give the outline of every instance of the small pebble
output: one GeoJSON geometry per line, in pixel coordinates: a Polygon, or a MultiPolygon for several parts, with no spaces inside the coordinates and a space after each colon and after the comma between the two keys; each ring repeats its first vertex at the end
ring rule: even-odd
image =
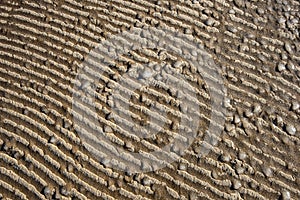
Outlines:
{"type": "Polygon", "coordinates": [[[234,131],[235,126],[232,124],[227,124],[229,123],[225,124],[225,127],[226,131],[231,132],[233,129],[234,131]]]}
{"type": "Polygon", "coordinates": [[[41,108],[41,112],[45,114],[48,114],[49,112],[49,111],[46,106],[42,106],[41,108]]]}
{"type": "Polygon", "coordinates": [[[180,163],[179,166],[179,170],[186,170],[187,169],[187,165],[184,163],[180,163]]]}
{"type": "Polygon", "coordinates": [[[244,168],[241,166],[237,166],[236,168],[236,172],[237,174],[241,174],[245,172],[245,168],[244,168]]]}
{"type": "Polygon", "coordinates": [[[206,25],[208,26],[212,26],[214,24],[214,20],[212,18],[208,18],[205,22],[206,25]]]}
{"type": "Polygon", "coordinates": [[[240,8],[244,7],[245,3],[245,1],[243,0],[234,0],[235,5],[240,8]]]}
{"type": "Polygon", "coordinates": [[[286,190],[284,190],[281,192],[281,196],[282,200],[290,200],[291,198],[290,192],[286,190]]]}
{"type": "Polygon", "coordinates": [[[103,166],[108,166],[109,162],[110,164],[110,159],[106,158],[104,158],[101,160],[101,164],[105,165],[103,166]]]}
{"type": "Polygon", "coordinates": [[[197,194],[195,192],[191,192],[189,195],[189,200],[197,200],[198,198],[197,194]]]}
{"type": "Polygon", "coordinates": [[[152,76],[153,74],[153,72],[150,68],[146,68],[146,70],[145,68],[141,75],[142,78],[146,79],[152,76]]]}
{"type": "Polygon", "coordinates": [[[231,106],[231,102],[229,98],[225,98],[223,104],[225,108],[229,108],[231,106]]]}
{"type": "Polygon", "coordinates": [[[239,115],[235,114],[234,117],[234,122],[235,124],[239,124],[241,121],[239,115]]]}
{"type": "Polygon", "coordinates": [[[238,158],[241,160],[243,160],[247,158],[247,154],[245,152],[241,151],[240,151],[238,155],[238,158]]]}
{"type": "Polygon", "coordinates": [[[120,180],[117,180],[116,184],[119,188],[123,187],[123,183],[125,183],[123,181],[119,179],[120,180]]]}
{"type": "Polygon", "coordinates": [[[214,169],[211,173],[211,175],[214,179],[218,178],[218,174],[214,169]]]}
{"type": "Polygon", "coordinates": [[[283,120],[281,116],[277,115],[276,121],[277,119],[277,124],[278,126],[282,126],[283,124],[283,120]]]}
{"type": "Polygon", "coordinates": [[[285,48],[288,53],[292,54],[292,50],[291,46],[287,41],[285,44],[285,48]]]}
{"type": "Polygon", "coordinates": [[[142,162],[142,164],[141,169],[145,171],[150,171],[152,169],[152,165],[147,162],[142,162]]]}
{"type": "Polygon", "coordinates": [[[51,195],[51,191],[50,187],[46,186],[43,190],[43,194],[46,196],[47,196],[51,195]]]}
{"type": "Polygon", "coordinates": [[[252,189],[256,189],[257,188],[257,184],[254,182],[250,182],[250,186],[252,189]]]}
{"type": "Polygon", "coordinates": [[[68,129],[69,128],[71,127],[71,122],[68,121],[70,120],[64,120],[64,125],[63,123],[64,128],[68,129]]]}
{"type": "Polygon", "coordinates": [[[184,30],[185,34],[192,34],[192,30],[189,28],[187,28],[184,30]]]}
{"type": "Polygon", "coordinates": [[[230,9],[229,12],[229,14],[235,14],[235,11],[232,9],[230,9]]]}
{"type": "Polygon", "coordinates": [[[283,24],[287,21],[282,17],[281,16],[278,20],[279,25],[280,24],[283,24]]]}
{"type": "Polygon", "coordinates": [[[61,187],[60,192],[63,196],[69,196],[70,192],[68,191],[66,187],[61,187]]]}
{"type": "Polygon", "coordinates": [[[262,170],[265,176],[268,177],[272,177],[273,176],[273,172],[271,168],[267,167],[263,167],[262,170]]]}
{"type": "Polygon", "coordinates": [[[151,180],[149,178],[145,177],[142,179],[142,184],[145,186],[150,186],[151,182],[151,180]]]}
{"type": "Polygon", "coordinates": [[[270,115],[274,113],[275,112],[275,108],[270,106],[267,106],[265,110],[268,115],[270,115]]]}
{"type": "Polygon", "coordinates": [[[55,136],[51,136],[50,140],[48,141],[52,144],[55,144],[57,142],[57,138],[55,136]]]}
{"type": "Polygon", "coordinates": [[[227,26],[227,30],[233,33],[237,33],[238,30],[233,26],[227,26]]]}
{"type": "Polygon", "coordinates": [[[294,101],[293,103],[292,101],[292,110],[294,110],[294,111],[299,109],[300,106],[298,102],[294,101]]]}
{"type": "Polygon", "coordinates": [[[233,189],[237,190],[238,189],[242,186],[241,182],[237,180],[234,180],[232,184],[233,184],[232,187],[233,185],[233,189]]]}
{"type": "Polygon", "coordinates": [[[113,132],[112,128],[110,126],[106,125],[105,124],[104,129],[105,133],[109,133],[113,132]]]}
{"type": "Polygon", "coordinates": [[[295,66],[290,60],[287,64],[287,68],[291,71],[295,70],[295,66]]]}
{"type": "Polygon", "coordinates": [[[286,126],[286,130],[288,134],[293,135],[295,135],[296,131],[296,129],[292,124],[291,126],[290,124],[286,126]]]}
{"type": "Polygon", "coordinates": [[[24,116],[25,115],[28,115],[29,113],[28,109],[25,108],[23,111],[24,116]]]}
{"type": "Polygon", "coordinates": [[[277,67],[278,71],[281,72],[285,70],[286,68],[284,64],[283,63],[279,63],[277,67]]]}
{"type": "Polygon", "coordinates": [[[71,174],[74,170],[74,166],[72,164],[68,164],[67,167],[68,172],[71,172],[71,174]]]}
{"type": "Polygon", "coordinates": [[[230,155],[226,154],[222,154],[220,157],[220,160],[223,162],[229,162],[231,158],[230,155]]]}
{"type": "Polygon", "coordinates": [[[244,115],[248,118],[251,118],[253,116],[253,112],[249,109],[247,109],[244,114],[246,114],[244,115]]]}
{"type": "Polygon", "coordinates": [[[289,137],[284,136],[282,139],[282,142],[287,145],[290,144],[290,140],[289,137]]]}
{"type": "Polygon", "coordinates": [[[132,142],[128,141],[125,143],[125,147],[126,147],[128,151],[133,152],[134,152],[134,144],[133,146],[132,142]]]}
{"type": "Polygon", "coordinates": [[[259,12],[257,13],[261,15],[264,14],[264,9],[260,8],[258,8],[257,12],[259,12]]]}
{"type": "Polygon", "coordinates": [[[254,114],[259,114],[262,110],[260,104],[254,104],[254,109],[253,110],[254,114]]]}

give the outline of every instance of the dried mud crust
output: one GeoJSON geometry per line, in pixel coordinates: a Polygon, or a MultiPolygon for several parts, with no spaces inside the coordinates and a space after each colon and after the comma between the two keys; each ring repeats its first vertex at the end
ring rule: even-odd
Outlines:
{"type": "MultiPolygon", "coordinates": [[[[245,1],[241,0],[227,1],[145,1],[141,0],[125,1],[60,1],[43,0],[39,1],[11,1],[3,0],[0,6],[0,147],[0,199],[281,199],[300,199],[299,159],[300,127],[299,122],[300,84],[299,1],[245,1]],[[71,112],[73,85],[79,66],[90,51],[101,41],[116,33],[145,25],[173,29],[190,35],[212,55],[218,67],[222,69],[228,96],[224,104],[228,110],[224,131],[209,154],[199,160],[200,146],[209,120],[204,120],[198,137],[180,160],[154,172],[135,174],[128,174],[108,168],[84,148],[80,138],[75,131],[71,112]]],[[[203,94],[199,99],[205,106],[199,111],[209,119],[210,104],[204,99],[206,86],[200,80],[192,86],[202,86],[203,94]]],[[[160,61],[159,52],[153,50],[149,55],[143,51],[137,53],[141,58],[155,59],[151,55],[160,61]]],[[[139,62],[135,56],[129,54],[125,60],[135,63],[139,62]]],[[[102,106],[109,108],[108,101],[98,101],[102,106]]],[[[129,151],[133,144],[140,148],[146,148],[135,143],[125,146],[129,151]]],[[[167,91],[163,91],[153,88],[165,96],[170,95],[167,91]]],[[[140,105],[145,106],[139,99],[131,99],[140,105]]],[[[129,141],[115,133],[123,141],[129,141]]],[[[125,61],[118,66],[127,66],[125,61]]],[[[162,139],[162,144],[168,140],[162,139]]]]}

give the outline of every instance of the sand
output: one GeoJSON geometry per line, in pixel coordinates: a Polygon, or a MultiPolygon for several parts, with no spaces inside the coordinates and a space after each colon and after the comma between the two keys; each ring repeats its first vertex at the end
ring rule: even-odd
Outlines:
{"type": "Polygon", "coordinates": [[[97,1],[93,0],[79,1],[69,0],[13,1],[3,0],[0,5],[0,199],[202,199],[300,199],[300,148],[300,37],[299,33],[300,3],[294,0],[263,1],[225,0],[164,1],[126,0],[97,1]],[[164,37],[156,37],[153,41],[161,42],[154,45],[145,42],[147,48],[133,49],[131,45],[135,38],[140,38],[135,44],[143,44],[143,38],[153,38],[147,31],[149,27],[172,34],[169,50],[161,49],[164,37]],[[100,59],[114,58],[114,50],[127,45],[129,51],[107,63],[100,59]],[[193,64],[192,60],[200,55],[204,63],[202,67],[193,64]],[[163,149],[166,145],[169,150],[154,158],[151,152],[163,149]],[[145,30],[138,36],[129,36],[137,30],[145,30]],[[185,40],[174,40],[182,34],[185,40]],[[107,41],[107,48],[98,48],[107,41]],[[146,82],[153,76],[152,85],[146,82]],[[126,38],[120,46],[119,38],[126,38]],[[189,124],[187,119],[197,120],[189,124]],[[154,162],[142,162],[144,158],[154,162]],[[178,138],[178,144],[171,144],[178,138]],[[173,71],[173,76],[165,75],[173,71]],[[97,55],[92,65],[93,56],[97,55]],[[191,50],[193,45],[198,48],[191,50]]]}

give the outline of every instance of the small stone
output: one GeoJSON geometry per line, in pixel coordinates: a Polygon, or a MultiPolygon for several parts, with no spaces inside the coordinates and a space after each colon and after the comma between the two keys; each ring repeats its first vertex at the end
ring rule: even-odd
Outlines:
{"type": "Polygon", "coordinates": [[[287,66],[287,68],[291,71],[295,70],[295,65],[290,61],[288,61],[287,66]]]}
{"type": "Polygon", "coordinates": [[[23,109],[23,113],[24,115],[28,115],[29,113],[28,109],[24,108],[26,109],[23,109]]]}
{"type": "Polygon", "coordinates": [[[191,192],[189,195],[189,200],[197,200],[198,198],[197,194],[195,192],[191,192]]]}
{"type": "Polygon", "coordinates": [[[21,152],[18,151],[14,153],[13,157],[17,159],[20,159],[24,154],[25,153],[21,152]]]}
{"type": "Polygon", "coordinates": [[[141,73],[141,77],[144,79],[146,79],[152,76],[153,75],[153,71],[149,68],[145,68],[143,72],[141,73]]]}
{"type": "Polygon", "coordinates": [[[244,168],[241,166],[237,166],[236,168],[236,172],[237,174],[241,174],[245,172],[245,168],[244,168]]]}
{"type": "Polygon", "coordinates": [[[192,34],[192,30],[190,28],[186,28],[184,31],[185,34],[192,34]]]}
{"type": "Polygon", "coordinates": [[[281,127],[283,124],[283,120],[281,116],[277,115],[276,119],[277,121],[277,125],[281,127]]]}
{"type": "Polygon", "coordinates": [[[184,163],[180,163],[179,166],[179,170],[181,170],[185,171],[187,169],[187,165],[184,163]]]}
{"type": "Polygon", "coordinates": [[[115,185],[112,185],[108,187],[108,189],[114,192],[115,190],[116,192],[116,188],[117,189],[115,185]]]}
{"type": "Polygon", "coordinates": [[[125,175],[124,177],[124,181],[128,183],[132,181],[132,176],[125,175]]]}
{"type": "Polygon", "coordinates": [[[122,180],[118,179],[116,183],[116,184],[119,188],[123,187],[123,183],[124,183],[122,180]]]}
{"type": "Polygon", "coordinates": [[[292,110],[294,110],[294,111],[299,109],[300,106],[298,102],[294,101],[292,103],[292,110]]]}
{"type": "Polygon", "coordinates": [[[269,115],[271,115],[275,112],[275,108],[270,106],[267,106],[265,111],[267,111],[265,112],[269,115]]]}
{"type": "Polygon", "coordinates": [[[263,13],[264,15],[264,9],[260,8],[257,9],[258,14],[262,15],[263,13]]]}
{"type": "Polygon", "coordinates": [[[186,112],[187,114],[188,106],[187,108],[186,104],[180,104],[180,111],[185,114],[186,112]]]}
{"type": "Polygon", "coordinates": [[[103,166],[108,166],[109,162],[110,164],[110,159],[109,159],[105,157],[105,159],[104,157],[101,161],[101,164],[105,165],[103,166]]]}
{"type": "Polygon", "coordinates": [[[70,121],[65,119],[64,122],[63,126],[65,126],[63,127],[67,129],[71,127],[71,122],[70,121]]]}
{"type": "Polygon", "coordinates": [[[254,109],[253,110],[254,114],[259,114],[262,110],[260,104],[254,104],[254,109]]]}
{"type": "Polygon", "coordinates": [[[46,196],[50,196],[52,192],[50,188],[51,187],[46,186],[43,190],[43,194],[46,196]]]}
{"type": "Polygon", "coordinates": [[[235,11],[232,9],[230,9],[229,12],[229,14],[235,14],[235,11]]]}
{"type": "Polygon", "coordinates": [[[42,106],[41,108],[41,112],[45,114],[48,114],[49,112],[49,111],[46,106],[42,106]]]}
{"type": "Polygon", "coordinates": [[[38,93],[39,92],[42,92],[43,90],[42,86],[39,85],[37,88],[38,93]]]}
{"type": "Polygon", "coordinates": [[[227,30],[233,33],[237,33],[238,30],[233,26],[227,26],[227,30]]]}
{"type": "Polygon", "coordinates": [[[281,192],[281,196],[282,200],[290,200],[291,198],[290,192],[286,190],[284,190],[281,192]]]}
{"type": "Polygon", "coordinates": [[[220,161],[225,162],[229,162],[231,158],[230,155],[226,154],[222,154],[220,157],[220,161]]]}
{"type": "Polygon", "coordinates": [[[67,167],[68,172],[71,172],[71,174],[74,170],[74,166],[72,164],[68,164],[67,167]]]}
{"type": "Polygon", "coordinates": [[[145,161],[143,163],[142,161],[141,169],[145,171],[151,171],[152,169],[152,165],[145,161]]]}
{"type": "Polygon", "coordinates": [[[280,24],[284,24],[286,22],[285,18],[281,17],[278,19],[278,23],[280,24]]]}
{"type": "Polygon", "coordinates": [[[239,115],[235,114],[234,117],[234,122],[235,124],[239,124],[241,121],[239,115]]]}
{"type": "Polygon", "coordinates": [[[286,68],[284,64],[283,63],[279,63],[277,67],[278,71],[281,72],[285,70],[286,68]]]}
{"type": "Polygon", "coordinates": [[[245,152],[241,151],[240,151],[238,155],[238,158],[241,160],[243,160],[247,158],[247,154],[245,152]]]}
{"type": "Polygon", "coordinates": [[[229,108],[231,105],[231,100],[229,98],[225,98],[223,104],[225,108],[229,108]]]}
{"type": "Polygon", "coordinates": [[[254,182],[250,182],[250,186],[252,189],[256,189],[257,188],[257,184],[254,182]]]}
{"type": "Polygon", "coordinates": [[[193,149],[196,154],[199,154],[201,151],[201,146],[197,145],[198,146],[194,146],[193,149]]]}
{"type": "Polygon", "coordinates": [[[244,0],[234,0],[234,4],[238,7],[240,8],[244,7],[245,3],[244,0]]]}
{"type": "Polygon", "coordinates": [[[262,169],[263,172],[266,177],[272,177],[273,176],[273,172],[271,168],[267,167],[264,166],[262,169]]]}
{"type": "Polygon", "coordinates": [[[198,54],[196,50],[192,50],[191,55],[192,53],[192,56],[196,57],[198,54]]]}
{"type": "Polygon", "coordinates": [[[295,135],[296,131],[296,129],[292,124],[291,126],[290,124],[286,126],[286,130],[288,134],[293,135],[295,135]]]}
{"type": "Polygon", "coordinates": [[[142,184],[145,186],[150,186],[151,182],[151,180],[149,178],[145,177],[142,179],[142,184]]]}
{"type": "Polygon", "coordinates": [[[69,196],[70,192],[68,191],[66,187],[61,187],[60,192],[63,196],[69,196]]]}
{"type": "Polygon", "coordinates": [[[254,114],[253,113],[250,109],[248,109],[244,112],[246,113],[244,113],[247,118],[251,118],[254,114]]]}
{"type": "Polygon", "coordinates": [[[215,21],[211,18],[208,18],[205,22],[206,25],[209,26],[213,26],[214,22],[215,21]]]}
{"type": "Polygon", "coordinates": [[[112,128],[110,126],[106,125],[105,124],[104,129],[105,133],[109,133],[113,132],[112,128]]]}
{"type": "Polygon", "coordinates": [[[134,144],[133,146],[132,142],[128,141],[125,143],[125,147],[126,147],[128,151],[133,152],[134,152],[134,144]]]}
{"type": "Polygon", "coordinates": [[[218,178],[218,174],[214,169],[211,173],[211,175],[214,179],[218,178]]]}
{"type": "Polygon", "coordinates": [[[55,136],[51,136],[49,140],[49,143],[54,144],[57,142],[57,138],[55,136]]]}
{"type": "Polygon", "coordinates": [[[54,199],[62,199],[61,194],[60,195],[58,191],[55,191],[54,196],[53,194],[54,199]]]}
{"type": "Polygon", "coordinates": [[[237,190],[242,186],[241,182],[237,180],[233,180],[232,185],[233,189],[237,190]]]}
{"type": "Polygon", "coordinates": [[[285,48],[288,53],[292,54],[292,50],[291,46],[287,41],[285,44],[285,48]]]}

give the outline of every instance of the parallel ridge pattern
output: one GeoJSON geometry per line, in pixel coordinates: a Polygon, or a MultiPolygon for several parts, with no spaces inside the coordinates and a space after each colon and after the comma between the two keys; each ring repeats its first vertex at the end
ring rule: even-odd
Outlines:
{"type": "MultiPolygon", "coordinates": [[[[123,1],[119,0],[103,1],[86,0],[80,3],[76,1],[53,1],[49,0],[33,1],[2,1],[0,7],[0,97],[1,101],[0,112],[0,198],[11,199],[145,199],[275,199],[288,194],[294,199],[300,199],[299,154],[299,131],[300,67],[300,55],[299,35],[293,27],[288,28],[277,22],[288,13],[299,20],[299,1],[287,1],[290,10],[285,11],[285,6],[273,2],[259,1],[250,4],[241,0],[229,1],[222,0],[214,1],[205,0],[193,1],[151,1],[141,0],[123,1]],[[71,111],[73,86],[77,69],[86,54],[101,41],[110,35],[144,24],[162,27],[168,29],[173,28],[194,36],[197,41],[205,46],[223,70],[229,97],[227,108],[229,112],[224,132],[218,144],[208,156],[199,160],[197,156],[199,139],[180,161],[155,172],[133,176],[107,168],[96,160],[82,145],[72,123],[71,111]]],[[[158,55],[153,50],[124,59],[133,61],[153,58],[158,55]]],[[[209,122],[208,105],[204,101],[202,105],[203,117],[209,122]]],[[[290,24],[295,26],[299,28],[299,23],[291,18],[290,24]]],[[[99,96],[101,106],[107,107],[106,102],[99,96]]],[[[200,92],[203,99],[209,98],[206,93],[200,92]]]]}

